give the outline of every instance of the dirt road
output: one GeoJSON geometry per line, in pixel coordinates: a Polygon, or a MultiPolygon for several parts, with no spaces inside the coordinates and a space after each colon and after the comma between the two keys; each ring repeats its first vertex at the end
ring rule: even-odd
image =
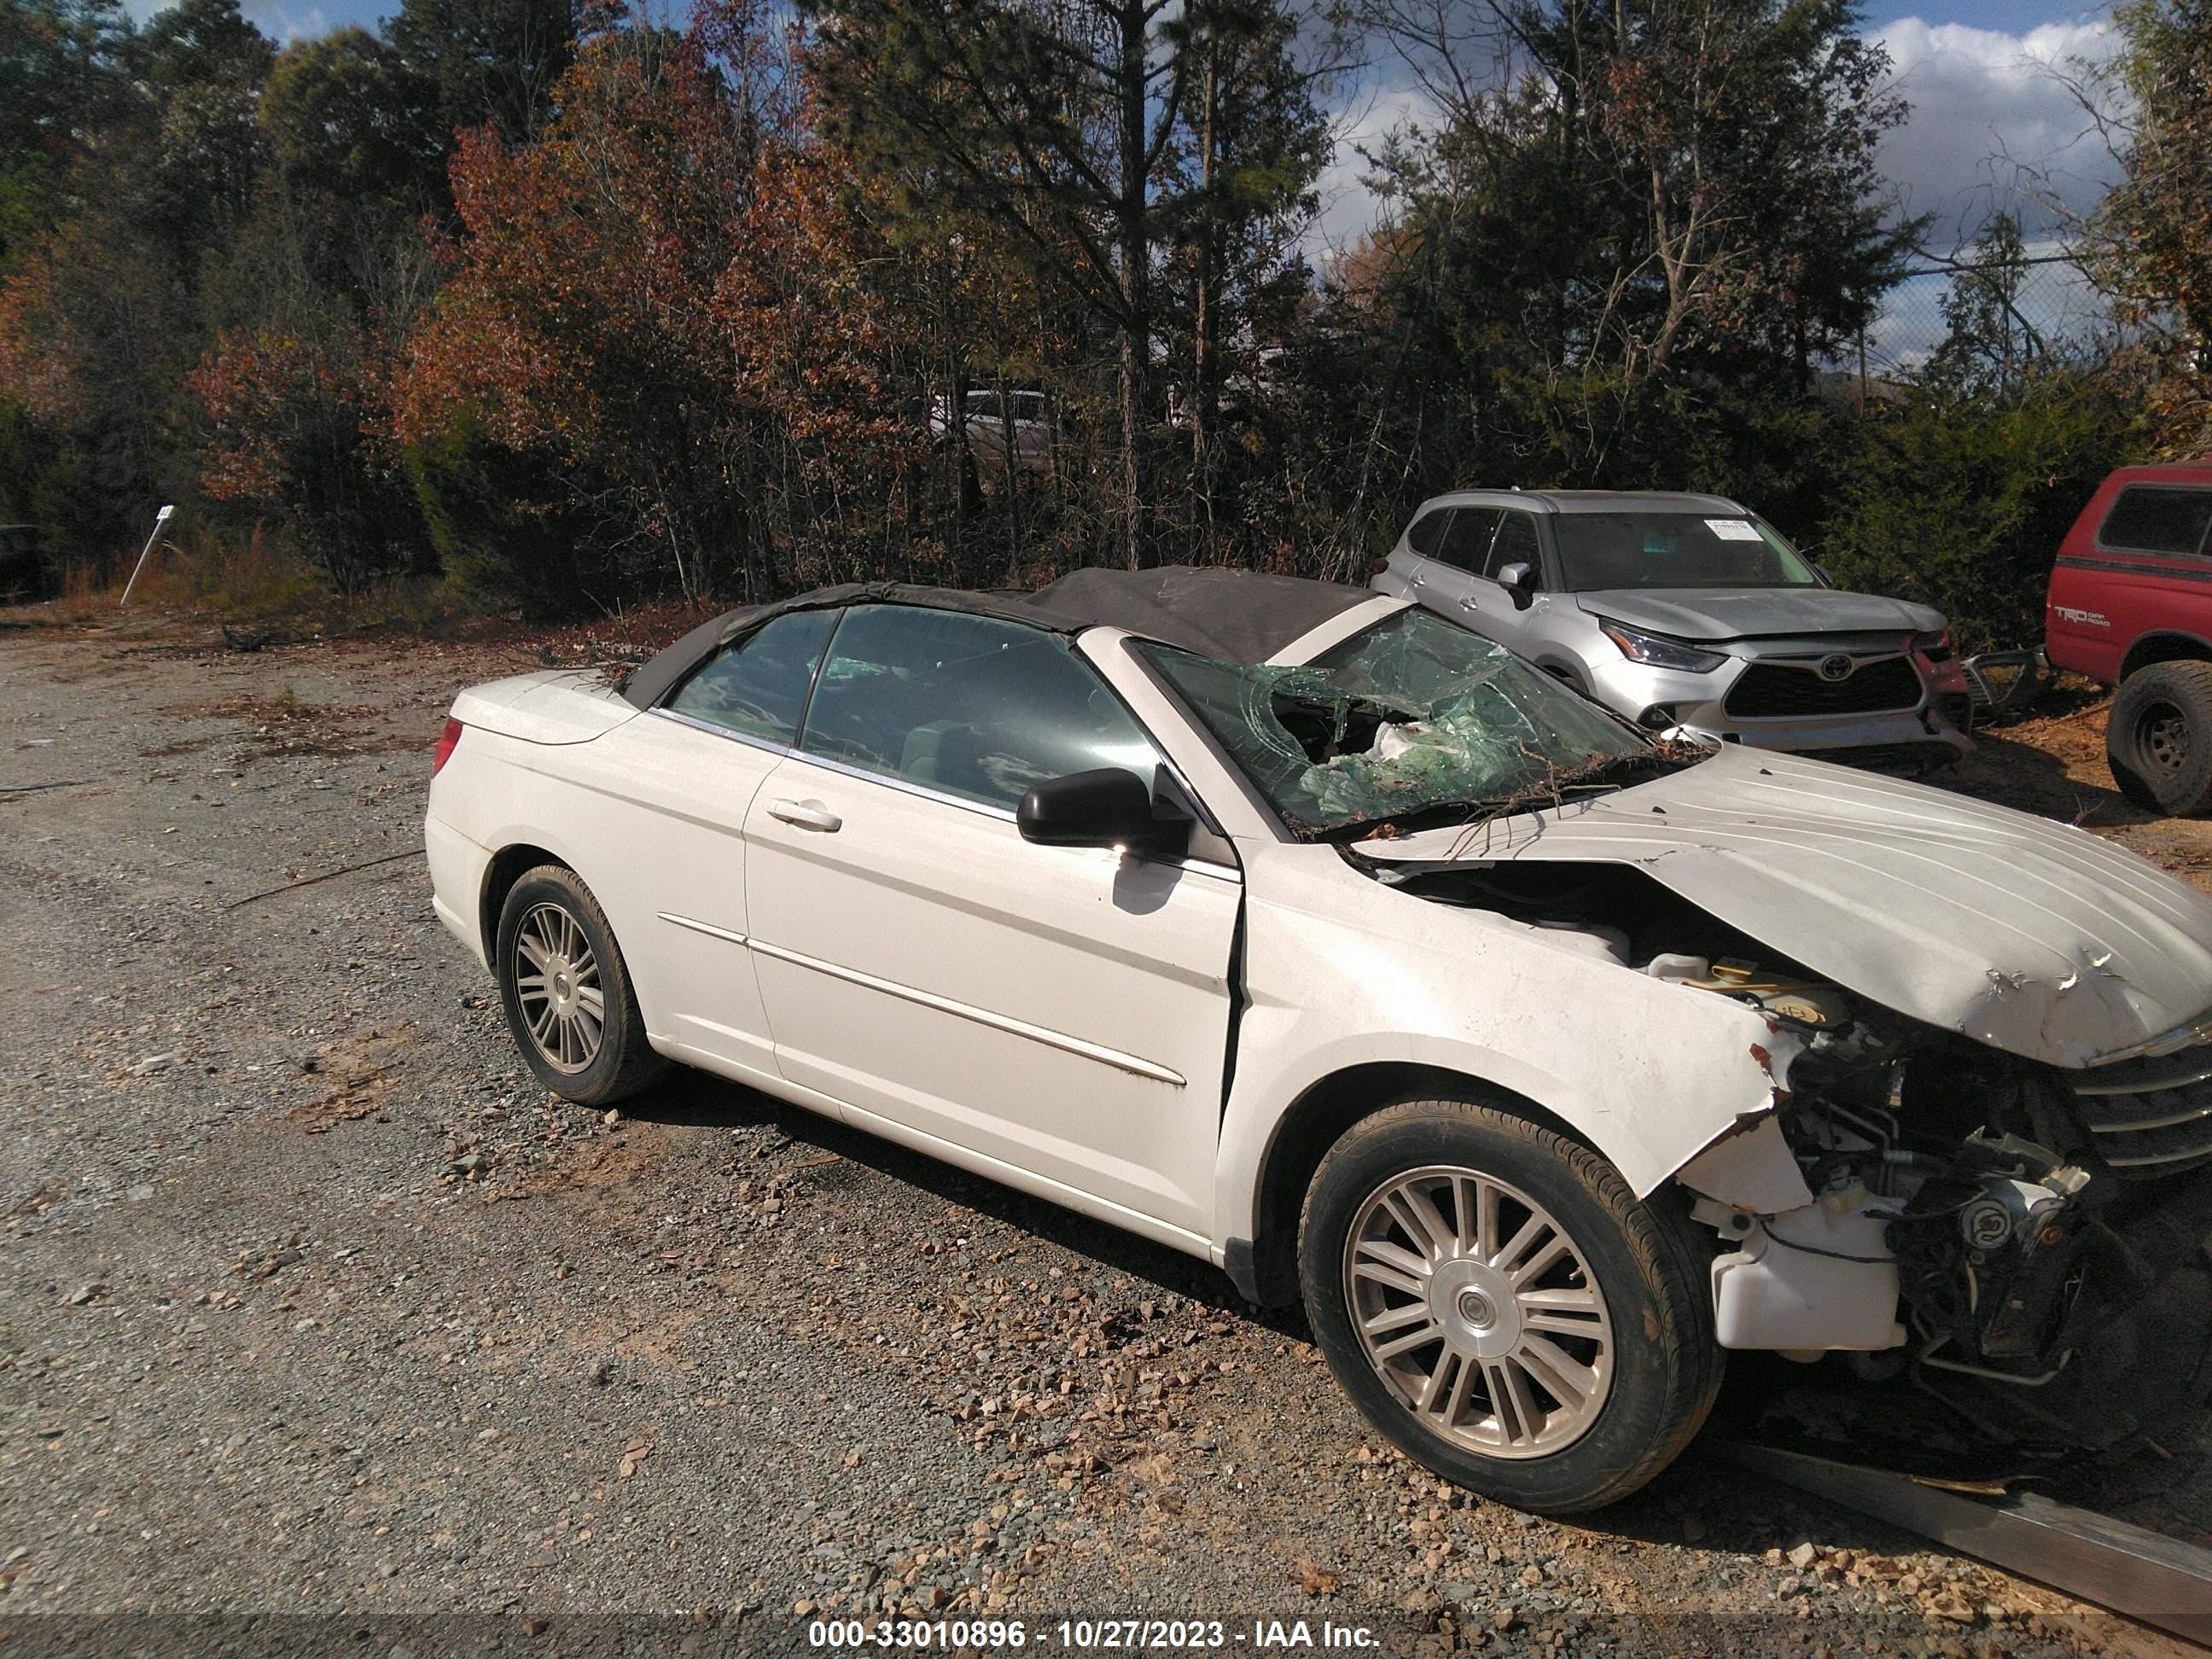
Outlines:
{"type": "MultiPolygon", "coordinates": [[[[684,1076],[614,1121],[549,1101],[519,1062],[483,976],[434,923],[416,848],[432,738],[459,684],[535,665],[525,647],[322,644],[237,654],[191,628],[0,635],[0,1632],[16,1644],[371,1651],[800,1650],[810,1617],[866,1612],[1028,1620],[1031,1646],[1059,1650],[1058,1620],[1143,1614],[1223,1621],[1229,1647],[1258,1619],[1368,1627],[1388,1650],[2039,1653],[2149,1641],[2051,1595],[1692,1458],[1638,1499],[1580,1526],[1538,1522],[1444,1489],[1363,1430],[1293,1317],[1257,1314],[1200,1265],[713,1079],[684,1076]]],[[[2191,825],[2174,844],[2202,864],[2212,838],[2191,825]]]]}

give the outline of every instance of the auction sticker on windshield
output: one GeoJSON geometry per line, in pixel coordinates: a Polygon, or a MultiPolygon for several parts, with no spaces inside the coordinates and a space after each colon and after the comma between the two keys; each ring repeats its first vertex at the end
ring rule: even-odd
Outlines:
{"type": "Polygon", "coordinates": [[[1716,537],[1723,540],[1758,542],[1763,539],[1758,529],[1747,520],[1738,519],[1706,519],[1705,522],[1716,537]]]}

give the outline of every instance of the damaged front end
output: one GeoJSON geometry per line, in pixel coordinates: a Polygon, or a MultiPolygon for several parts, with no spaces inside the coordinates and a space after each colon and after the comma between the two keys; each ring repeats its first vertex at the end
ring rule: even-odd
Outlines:
{"type": "Polygon", "coordinates": [[[2034,1447],[2108,1447],[2203,1396],[2212,1364],[2212,899],[2083,830],[1915,785],[1784,755],[1655,744],[1495,647],[1410,610],[1301,665],[1237,665],[1144,648],[1286,823],[1400,893],[1562,933],[1629,972],[1749,1006],[1767,1025],[1750,1053],[1772,1085],[1771,1101],[1671,1171],[1718,1241],[1711,1272],[1722,1344],[1811,1359],[1838,1352],[1863,1376],[1917,1385],[1990,1435],[2034,1447]]]}
{"type": "MultiPolygon", "coordinates": [[[[2212,1373],[2212,1043],[2081,1070],[2060,1069],[1874,1010],[1826,1043],[1816,1038],[1790,1071],[1780,1127],[1819,1208],[1853,1210],[1879,1224],[1880,1251],[1894,1259],[1906,1339],[1897,1357],[1911,1381],[1969,1419],[1984,1434],[2023,1443],[2094,1448],[2114,1444],[2203,1396],[2212,1373]]],[[[1786,1229],[1786,1216],[1759,1224],[1786,1229]]]]}
{"type": "Polygon", "coordinates": [[[1987,1437],[2041,1451],[2105,1448],[2144,1432],[2212,1389],[2212,1025],[2188,1026],[2100,1065],[2075,1068],[2021,1056],[1886,1008],[1753,940],[1626,866],[1432,865],[1379,868],[1379,878],[1424,898],[1602,934],[1631,970],[1750,1006],[1768,1021],[1775,1109],[1747,1117],[1675,1173],[1718,1243],[1711,1269],[1717,1330],[1722,1345],[1812,1360],[1833,1354],[1863,1379],[1918,1388],[1987,1437]]]}

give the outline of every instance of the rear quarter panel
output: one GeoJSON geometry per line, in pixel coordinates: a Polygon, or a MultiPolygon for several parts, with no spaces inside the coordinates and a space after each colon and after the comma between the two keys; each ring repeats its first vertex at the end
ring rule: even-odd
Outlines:
{"type": "Polygon", "coordinates": [[[2045,647],[2052,665],[2111,684],[2118,682],[2129,650],[2147,635],[2167,632],[2212,641],[2212,558],[2106,549],[2097,534],[2120,492],[2131,484],[2163,484],[2212,489],[2212,466],[2121,468],[2105,481],[2064,538],[2051,575],[2046,602],[2045,647]]]}
{"type": "MultiPolygon", "coordinates": [[[[471,727],[434,783],[428,806],[432,837],[457,835],[483,851],[485,859],[473,865],[477,890],[465,894],[439,892],[442,903],[473,921],[477,918],[484,865],[490,854],[519,843],[539,848],[574,870],[596,896],[612,927],[649,1028],[678,1000],[667,951],[657,947],[652,921],[652,873],[674,859],[703,868],[714,860],[720,834],[680,819],[659,820],[639,802],[640,793],[683,799],[697,781],[665,764],[666,756],[624,739],[625,726],[590,742],[545,745],[471,727]],[[685,844],[675,832],[687,829],[699,845],[685,844]]],[[[445,863],[459,876],[470,866],[451,854],[445,863]]]]}

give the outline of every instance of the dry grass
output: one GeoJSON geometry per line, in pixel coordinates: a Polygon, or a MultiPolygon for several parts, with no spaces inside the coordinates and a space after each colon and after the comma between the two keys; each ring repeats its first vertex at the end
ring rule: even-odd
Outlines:
{"type": "Polygon", "coordinates": [[[60,594],[45,602],[0,609],[0,628],[64,629],[102,625],[126,616],[191,613],[243,623],[312,618],[332,599],[325,586],[285,539],[257,527],[241,540],[206,527],[156,541],[134,586],[131,586],[136,553],[109,564],[73,564],[64,571],[60,594]],[[127,610],[123,602],[126,587],[131,594],[127,610]]]}
{"type": "Polygon", "coordinates": [[[177,625],[210,636],[220,626],[222,643],[239,651],[324,639],[366,644],[387,640],[433,641],[487,650],[520,666],[619,666],[640,662],[712,613],[672,600],[626,608],[592,620],[551,626],[524,623],[511,614],[487,614],[480,604],[438,577],[398,578],[353,595],[337,594],[281,533],[257,528],[242,538],[204,526],[157,543],[125,608],[122,599],[137,550],[107,567],[80,565],[67,570],[60,595],[37,604],[0,608],[0,634],[11,629],[71,631],[108,629],[126,622],[177,625]]]}

